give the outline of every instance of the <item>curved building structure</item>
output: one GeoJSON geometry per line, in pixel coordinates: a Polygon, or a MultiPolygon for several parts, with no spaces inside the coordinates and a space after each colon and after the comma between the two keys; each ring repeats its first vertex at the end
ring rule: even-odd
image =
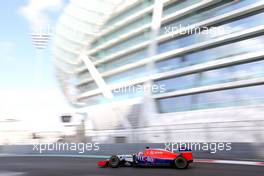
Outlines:
{"type": "Polygon", "coordinates": [[[89,133],[95,141],[113,141],[124,140],[128,142],[149,141],[171,141],[175,140],[194,141],[239,141],[249,142],[263,140],[263,136],[264,86],[264,1],[258,0],[155,0],[117,1],[104,0],[91,3],[83,1],[72,1],[66,8],[60,19],[55,35],[54,46],[54,61],[61,86],[69,101],[80,111],[87,113],[87,117],[93,125],[93,129],[89,129],[89,133]]]}

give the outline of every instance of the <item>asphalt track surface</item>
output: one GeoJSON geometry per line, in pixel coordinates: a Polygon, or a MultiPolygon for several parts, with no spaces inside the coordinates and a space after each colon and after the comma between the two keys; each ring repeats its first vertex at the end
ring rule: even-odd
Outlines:
{"type": "Polygon", "coordinates": [[[68,157],[0,157],[0,176],[122,176],[166,176],[207,176],[262,176],[264,173],[264,167],[260,166],[231,165],[227,164],[216,164],[198,163],[194,163],[187,169],[181,170],[170,168],[137,168],[125,167],[113,169],[111,168],[99,168],[96,166],[96,162],[101,159],[78,158],[68,157]]]}

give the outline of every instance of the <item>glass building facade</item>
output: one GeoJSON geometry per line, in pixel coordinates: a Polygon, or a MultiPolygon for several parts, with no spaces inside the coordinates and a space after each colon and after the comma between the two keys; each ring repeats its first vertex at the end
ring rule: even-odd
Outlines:
{"type": "Polygon", "coordinates": [[[159,18],[154,15],[156,7],[154,0],[139,0],[110,15],[102,24],[94,36],[86,43],[87,33],[90,24],[82,20],[64,15],[58,27],[54,51],[57,64],[62,84],[67,86],[70,81],[69,77],[74,77],[73,85],[75,86],[74,103],[81,106],[87,106],[105,104],[115,101],[122,101],[135,98],[141,98],[145,96],[144,92],[115,92],[116,88],[138,85],[143,85],[150,81],[152,85],[165,86],[163,91],[152,91],[151,97],[154,102],[158,114],[186,112],[208,109],[220,109],[228,107],[256,106],[264,103],[264,0],[185,0],[178,1],[170,0],[164,0],[162,6],[162,14],[159,18]],[[85,48],[85,54],[104,82],[113,97],[110,102],[104,94],[92,72],[83,61],[77,60],[81,48],[85,48]],[[73,36],[63,22],[63,18],[83,24],[71,25],[71,28],[81,28],[84,34],[73,36]],[[158,32],[154,32],[153,23],[160,22],[158,32]],[[65,28],[62,33],[59,28],[65,28]],[[151,51],[154,45],[155,50],[151,51]],[[71,74],[66,73],[70,70],[71,74]]]}

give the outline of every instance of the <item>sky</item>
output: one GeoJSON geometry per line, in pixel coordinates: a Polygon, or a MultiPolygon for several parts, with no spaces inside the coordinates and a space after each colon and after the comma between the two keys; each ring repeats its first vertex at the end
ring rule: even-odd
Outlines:
{"type": "Polygon", "coordinates": [[[35,131],[54,130],[61,126],[58,116],[63,113],[72,111],[72,109],[61,92],[56,79],[52,62],[52,41],[50,41],[47,48],[42,51],[38,51],[33,47],[29,33],[33,32],[40,27],[54,29],[59,16],[62,12],[63,7],[69,2],[65,0],[12,0],[8,1],[3,1],[0,7],[0,20],[1,24],[0,41],[0,122],[6,119],[17,119],[23,124],[22,128],[35,131]]]}

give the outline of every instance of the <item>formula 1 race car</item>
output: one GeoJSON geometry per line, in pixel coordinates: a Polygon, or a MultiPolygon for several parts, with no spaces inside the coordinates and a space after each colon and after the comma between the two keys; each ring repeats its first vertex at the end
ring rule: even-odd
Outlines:
{"type": "Polygon", "coordinates": [[[120,166],[169,166],[174,167],[180,169],[184,169],[188,167],[189,163],[193,162],[193,158],[192,151],[187,149],[188,150],[179,150],[179,152],[175,153],[161,149],[152,149],[147,147],[145,151],[130,155],[114,155],[112,156],[108,159],[101,161],[100,161],[96,164],[100,167],[107,167],[116,168],[120,166]]]}

